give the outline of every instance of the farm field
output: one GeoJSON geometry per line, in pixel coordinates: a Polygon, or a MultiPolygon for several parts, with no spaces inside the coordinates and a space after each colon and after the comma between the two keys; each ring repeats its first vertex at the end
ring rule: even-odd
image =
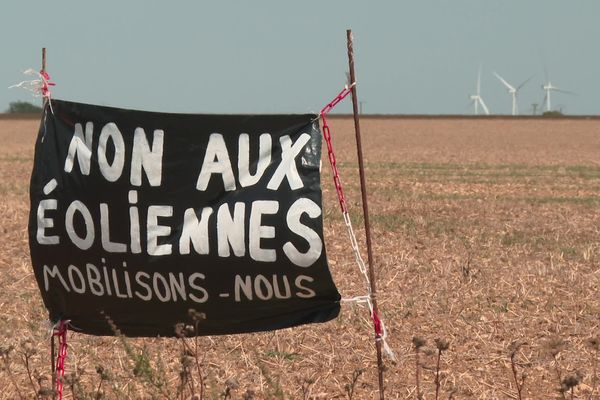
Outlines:
{"type": "MultiPolygon", "coordinates": [[[[420,374],[419,389],[424,399],[435,399],[436,338],[449,343],[440,358],[439,399],[519,399],[535,399],[600,398],[600,139],[600,119],[364,118],[361,122],[381,314],[388,328],[388,342],[397,355],[396,363],[385,359],[386,399],[417,399],[416,372],[420,374]],[[413,342],[415,336],[425,342],[417,354],[413,342]],[[577,385],[560,393],[561,382],[577,385]]],[[[201,365],[205,399],[378,399],[376,360],[370,320],[366,308],[344,301],[341,314],[335,321],[273,332],[181,340],[92,337],[70,332],[64,398],[148,398],[189,399],[193,390],[200,395],[196,361],[201,365]]],[[[46,398],[50,375],[49,326],[30,264],[27,233],[29,178],[39,120],[0,119],[0,216],[3,222],[0,255],[0,381],[2,399],[46,398]]],[[[365,295],[365,286],[351,250],[325,155],[323,159],[324,228],[331,271],[343,298],[365,295]]],[[[360,244],[364,244],[353,122],[350,118],[332,117],[330,123],[342,179],[360,244]]]]}

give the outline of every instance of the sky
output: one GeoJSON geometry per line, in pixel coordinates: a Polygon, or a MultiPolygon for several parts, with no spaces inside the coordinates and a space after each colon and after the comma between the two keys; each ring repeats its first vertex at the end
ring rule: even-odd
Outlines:
{"type": "MultiPolygon", "coordinates": [[[[343,88],[347,68],[346,29],[353,30],[358,94],[365,114],[473,114],[469,96],[475,93],[478,67],[482,68],[481,95],[493,114],[510,114],[512,98],[493,74],[494,70],[514,86],[530,78],[517,95],[520,114],[532,114],[532,103],[542,104],[545,69],[553,85],[577,94],[552,94],[552,107],[568,114],[600,115],[600,53],[598,49],[600,5],[599,0],[519,0],[357,1],[353,0],[305,1],[258,0],[248,1],[75,1],[3,1],[0,6],[0,113],[13,101],[38,101],[27,92],[7,87],[28,78],[21,73],[28,68],[40,69],[42,47],[48,48],[47,69],[56,85],[52,92],[55,98],[88,103],[154,111],[209,113],[298,113],[317,112],[343,88]]],[[[340,104],[336,112],[351,113],[350,100],[340,104]]]]}

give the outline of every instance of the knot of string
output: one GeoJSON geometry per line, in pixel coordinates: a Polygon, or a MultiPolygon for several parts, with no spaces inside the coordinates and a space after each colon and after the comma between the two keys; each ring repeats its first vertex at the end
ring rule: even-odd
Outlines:
{"type": "Polygon", "coordinates": [[[329,103],[320,111],[320,116],[323,122],[323,133],[327,148],[328,157],[332,170],[334,184],[348,234],[358,267],[365,280],[368,296],[360,296],[349,299],[344,299],[344,301],[352,301],[358,303],[366,303],[369,309],[376,337],[376,340],[382,341],[384,350],[386,354],[390,359],[395,360],[395,355],[387,343],[387,330],[384,323],[374,309],[373,304],[374,293],[372,293],[369,276],[366,264],[361,256],[357,240],[352,225],[336,159],[332,143],[331,130],[328,124],[326,116],[331,110],[349,94],[352,92],[352,88],[355,84],[355,82],[349,86],[345,86],[343,90],[329,103]]]}
{"type": "Polygon", "coordinates": [[[42,97],[48,100],[49,101],[51,97],[51,92],[49,88],[51,86],[55,86],[55,83],[50,80],[51,79],[49,75],[46,71],[42,70],[39,74],[41,78],[42,82],[41,93],[42,97]]]}

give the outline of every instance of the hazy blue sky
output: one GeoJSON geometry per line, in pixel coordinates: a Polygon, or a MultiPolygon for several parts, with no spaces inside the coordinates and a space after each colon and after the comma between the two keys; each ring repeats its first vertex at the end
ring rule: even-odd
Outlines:
{"type": "MultiPolygon", "coordinates": [[[[130,108],[179,112],[234,113],[317,112],[343,86],[347,67],[345,29],[354,29],[358,92],[366,113],[472,113],[468,96],[474,92],[478,66],[483,65],[482,96],[493,113],[510,114],[511,99],[492,72],[496,71],[516,85],[533,75],[518,97],[521,113],[530,113],[531,103],[541,103],[545,66],[554,85],[575,92],[578,96],[554,95],[553,104],[571,114],[600,114],[600,0],[510,0],[494,1],[472,0],[421,1],[284,1],[280,0],[226,1],[104,1],[5,1],[0,6],[0,110],[6,110],[10,101],[32,99],[25,91],[5,88],[26,78],[20,73],[28,67],[39,68],[41,47],[48,47],[48,69],[55,83],[54,96],[62,99],[130,108]]],[[[349,112],[349,101],[338,110],[349,112]]]]}

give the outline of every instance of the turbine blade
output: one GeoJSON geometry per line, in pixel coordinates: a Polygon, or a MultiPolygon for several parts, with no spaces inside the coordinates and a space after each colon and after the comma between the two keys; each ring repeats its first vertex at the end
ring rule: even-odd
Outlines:
{"type": "Polygon", "coordinates": [[[516,90],[518,91],[519,90],[528,82],[535,76],[533,75],[530,77],[518,86],[516,90]]]}
{"type": "Polygon", "coordinates": [[[478,72],[477,85],[477,93],[478,97],[480,95],[481,81],[481,66],[480,64],[478,72]]]}
{"type": "Polygon", "coordinates": [[[578,95],[578,94],[574,92],[561,89],[557,88],[553,88],[552,90],[562,93],[572,95],[578,95]]]}
{"type": "Polygon", "coordinates": [[[469,103],[464,106],[465,111],[474,107],[475,100],[472,100],[468,102],[469,103]]]}
{"type": "Polygon", "coordinates": [[[515,90],[513,86],[512,86],[503,78],[496,72],[494,72],[495,76],[507,87],[507,89],[511,90],[515,90]]]}
{"type": "Polygon", "coordinates": [[[478,97],[479,102],[483,109],[486,115],[489,115],[490,113],[489,109],[488,108],[481,97],[478,97]]]}

